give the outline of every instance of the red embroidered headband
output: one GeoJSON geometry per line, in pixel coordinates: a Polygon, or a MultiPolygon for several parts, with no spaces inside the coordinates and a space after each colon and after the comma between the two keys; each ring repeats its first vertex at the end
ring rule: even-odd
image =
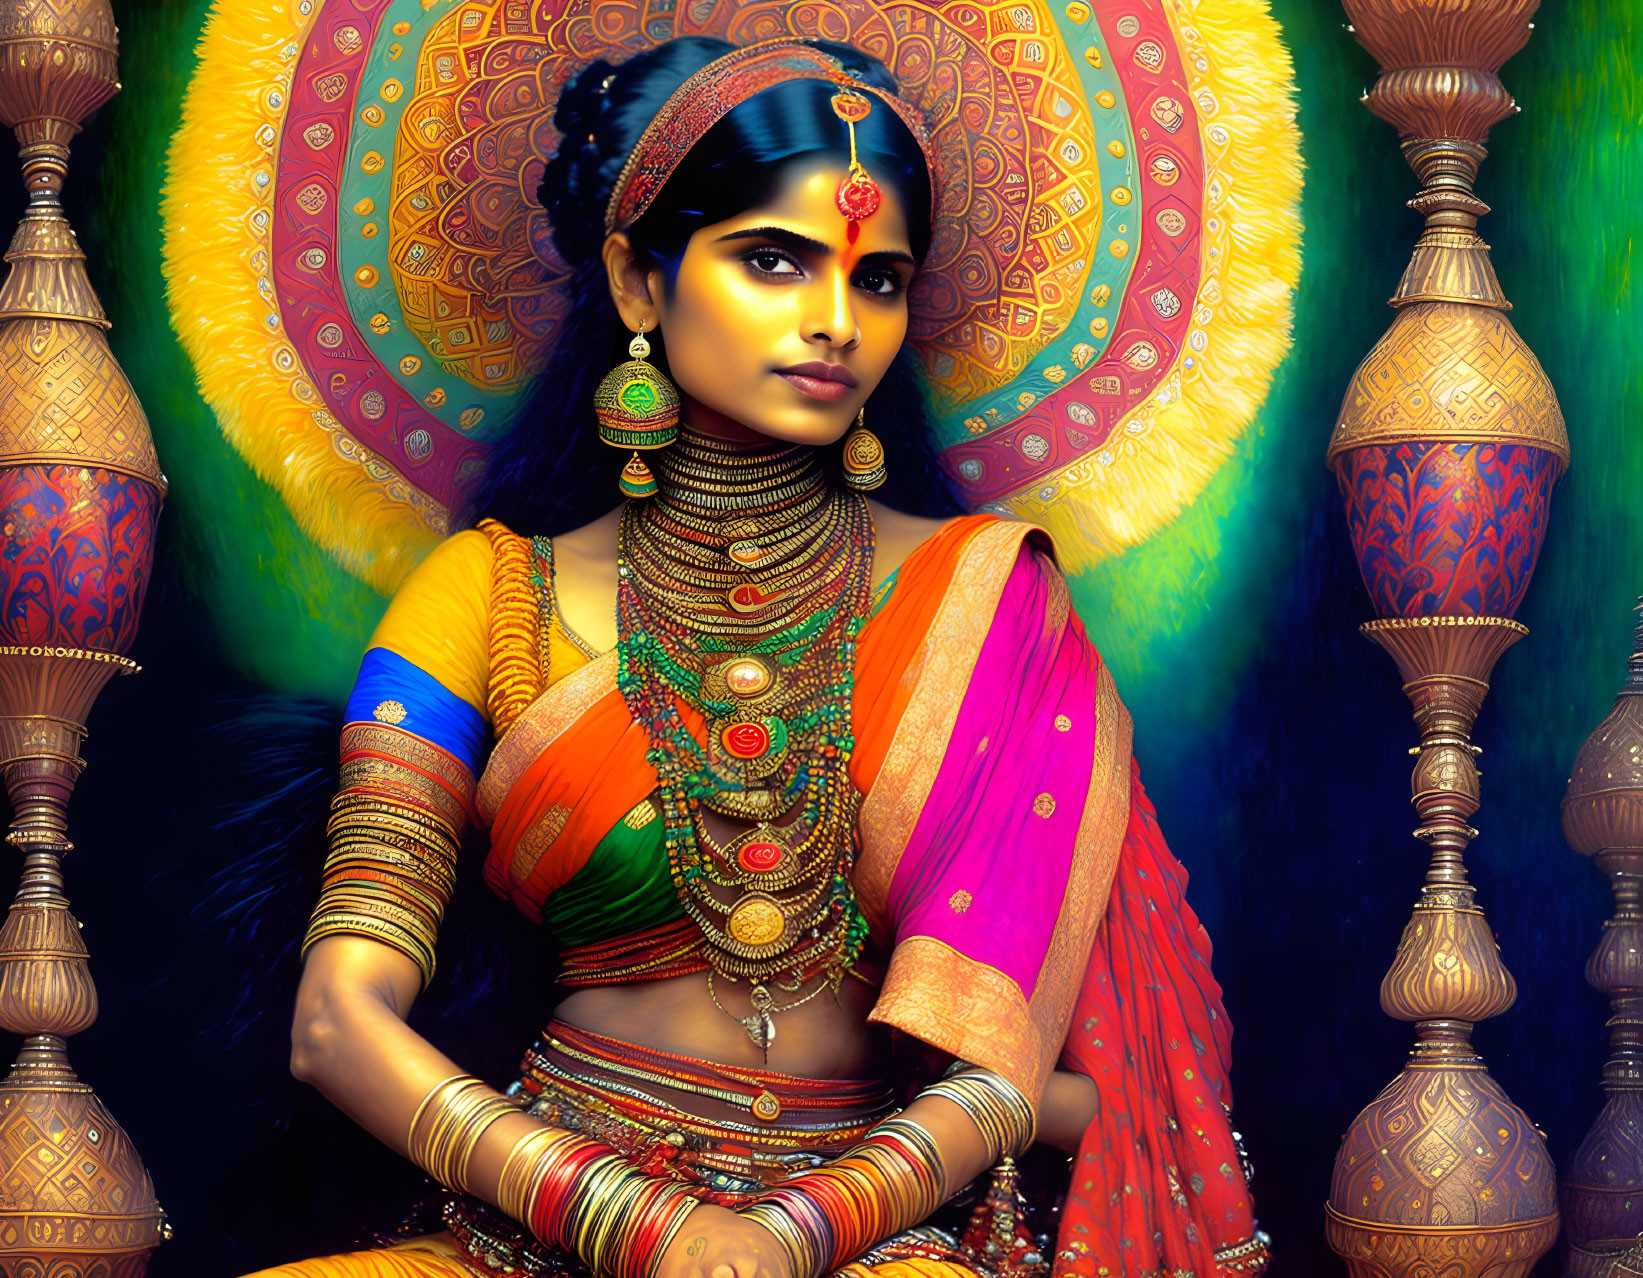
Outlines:
{"type": "Polygon", "coordinates": [[[852,78],[835,56],[806,42],[787,37],[741,47],[705,66],[679,85],[641,135],[615,183],[606,211],[606,233],[629,227],[644,213],[691,148],[720,120],[741,103],[767,88],[792,80],[818,80],[839,86],[832,108],[850,131],[851,165],[835,197],[842,213],[853,219],[867,218],[878,206],[879,192],[856,158],[854,126],[870,112],[872,98],[886,104],[905,123],[919,145],[934,183],[935,168],[929,140],[918,112],[900,98],[852,78]]]}

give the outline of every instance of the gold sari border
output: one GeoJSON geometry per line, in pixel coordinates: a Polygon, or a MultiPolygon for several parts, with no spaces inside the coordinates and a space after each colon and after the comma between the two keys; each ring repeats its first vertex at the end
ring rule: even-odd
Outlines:
{"type": "Polygon", "coordinates": [[[954,1057],[999,1073],[1021,1091],[1036,1111],[1048,1073],[1040,1064],[1047,1055],[1019,984],[999,969],[969,958],[945,942],[917,934],[900,940],[892,953],[881,996],[869,1014],[868,1022],[892,1026],[954,1057]]]}
{"type": "Polygon", "coordinates": [[[616,692],[617,652],[613,650],[565,676],[535,698],[498,741],[478,785],[478,812],[486,826],[491,825],[506,795],[534,761],[599,700],[616,692]]]}
{"type": "Polygon", "coordinates": [[[1076,839],[1061,908],[1029,1002],[1030,1015],[1041,1031],[1041,1046],[1052,1050],[1041,1066],[1045,1076],[1055,1067],[1088,966],[1097,928],[1106,911],[1111,886],[1128,828],[1131,811],[1132,719],[1119,697],[1111,675],[1104,663],[1098,674],[1094,752],[1090,783],[1076,839]]]}

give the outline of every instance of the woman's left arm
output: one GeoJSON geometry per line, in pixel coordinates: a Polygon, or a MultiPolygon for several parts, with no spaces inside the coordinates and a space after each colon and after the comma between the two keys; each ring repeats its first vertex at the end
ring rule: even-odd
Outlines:
{"type": "Polygon", "coordinates": [[[1098,1090],[1093,1080],[1086,1075],[1066,1070],[1057,1070],[1048,1077],[1038,1110],[1037,1143],[1051,1146],[1069,1154],[1076,1154],[1086,1131],[1098,1112],[1098,1090]]]}

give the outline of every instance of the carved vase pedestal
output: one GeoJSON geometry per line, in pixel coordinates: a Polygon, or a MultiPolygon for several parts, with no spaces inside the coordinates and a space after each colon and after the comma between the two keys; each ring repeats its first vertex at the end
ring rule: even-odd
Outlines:
{"type": "Polygon", "coordinates": [[[1467,824],[1480,802],[1479,776],[1470,734],[1498,657],[1527,630],[1504,618],[1425,617],[1371,622],[1364,632],[1394,656],[1422,736],[1412,780],[1413,801],[1422,823],[1415,834],[1431,848],[1429,872],[1379,994],[1386,1015],[1415,1025],[1417,1042],[1404,1069],[1354,1121],[1337,1156],[1327,1213],[1327,1240],[1356,1278],[1448,1273],[1520,1278],[1551,1245],[1559,1229],[1552,1167],[1542,1135],[1501,1089],[1469,1042],[1473,1023],[1506,1012],[1516,999],[1516,988],[1465,873],[1463,854],[1475,831],[1467,824]]]}
{"type": "Polygon", "coordinates": [[[1643,1234],[1643,624],[1639,622],[1625,682],[1609,714],[1587,739],[1576,758],[1563,806],[1563,831],[1574,850],[1592,858],[1611,883],[1616,906],[1586,967],[1586,980],[1611,999],[1610,1055],[1601,1074],[1606,1103],[1566,1170],[1561,1196],[1570,1246],[1566,1278],[1607,1278],[1612,1273],[1643,1272],[1615,1267],[1643,1234]]]}
{"type": "Polygon", "coordinates": [[[1327,455],[1345,505],[1354,553],[1379,619],[1363,628],[1398,664],[1421,736],[1411,790],[1430,869],[1379,995],[1385,1013],[1415,1026],[1416,1046],[1400,1075],[1352,1122],[1337,1157],[1327,1211],[1328,1240],[1355,1278],[1522,1278],[1553,1243],[1559,1228],[1554,1174],[1542,1135],[1491,1076],[1470,1043],[1474,1023],[1509,1010],[1517,994],[1463,865],[1481,795],[1470,734],[1497,659],[1527,631],[1512,619],[1526,592],[1547,527],[1551,491],[1570,459],[1566,429],[1551,382],[1506,315],[1510,308],[1477,225],[1489,208],[1473,193],[1490,128],[1516,110],[1496,72],[1527,41],[1537,0],[1344,0],[1352,33],[1382,67],[1365,105],[1394,126],[1420,189],[1408,203],[1426,222],[1391,302],[1396,318],[1351,378],[1327,455]]]}
{"type": "Polygon", "coordinates": [[[6,841],[23,853],[21,885],[0,929],[0,1027],[25,1039],[0,1092],[0,1273],[7,1278],[141,1278],[151,1252],[167,1233],[151,1180],[129,1138],[69,1064],[66,1041],[95,1022],[99,1007],[84,944],[64,890],[68,805],[84,764],[80,751],[91,706],[114,673],[136,669],[127,656],[138,623],[165,486],[144,414],[106,341],[107,320],[86,276],[83,256],[59,203],[72,139],[83,120],[116,92],[117,39],[108,0],[17,0],[0,10],[0,118],[19,138],[29,205],[5,256],[10,268],[0,292],[0,648],[0,769],[14,813],[6,841]]]}

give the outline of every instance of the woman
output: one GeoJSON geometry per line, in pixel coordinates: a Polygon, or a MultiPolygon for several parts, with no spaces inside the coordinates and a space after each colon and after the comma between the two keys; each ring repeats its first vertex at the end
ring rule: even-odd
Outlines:
{"type": "Polygon", "coordinates": [[[572,265],[583,343],[565,342],[543,381],[541,420],[567,423],[499,454],[475,507],[489,517],[440,546],[401,589],[367,651],[349,708],[324,886],[306,944],[292,1070],[451,1190],[445,1234],[265,1271],[283,1275],[610,1273],[635,1278],[810,1278],[848,1266],[942,1273],[1252,1273],[1266,1263],[1225,1107],[1227,1028],[1199,929],[1130,761],[1127,716],[1083,631],[1043,534],[987,516],[940,518],[948,499],[925,450],[918,397],[905,363],[909,284],[929,244],[933,147],[883,67],[843,45],[677,39],[615,67],[597,62],[565,90],[554,120],[564,140],[542,184],[558,250],[572,265]],[[506,1095],[494,1092],[405,1026],[410,1004],[434,972],[434,940],[468,821],[489,828],[486,880],[561,941],[563,997],[506,1095]],[[1036,1141],[1075,1156],[1053,1252],[1043,1256],[1016,1199],[1013,1160],[1036,1141]],[[555,537],[570,512],[603,506],[581,421],[591,400],[602,437],[626,454],[622,506],[555,537]],[[600,381],[590,354],[625,329],[633,358],[600,381]],[[942,1207],[993,1166],[1001,1169],[974,1211],[942,1207]],[[896,506],[865,498],[890,473],[896,506]]]}

